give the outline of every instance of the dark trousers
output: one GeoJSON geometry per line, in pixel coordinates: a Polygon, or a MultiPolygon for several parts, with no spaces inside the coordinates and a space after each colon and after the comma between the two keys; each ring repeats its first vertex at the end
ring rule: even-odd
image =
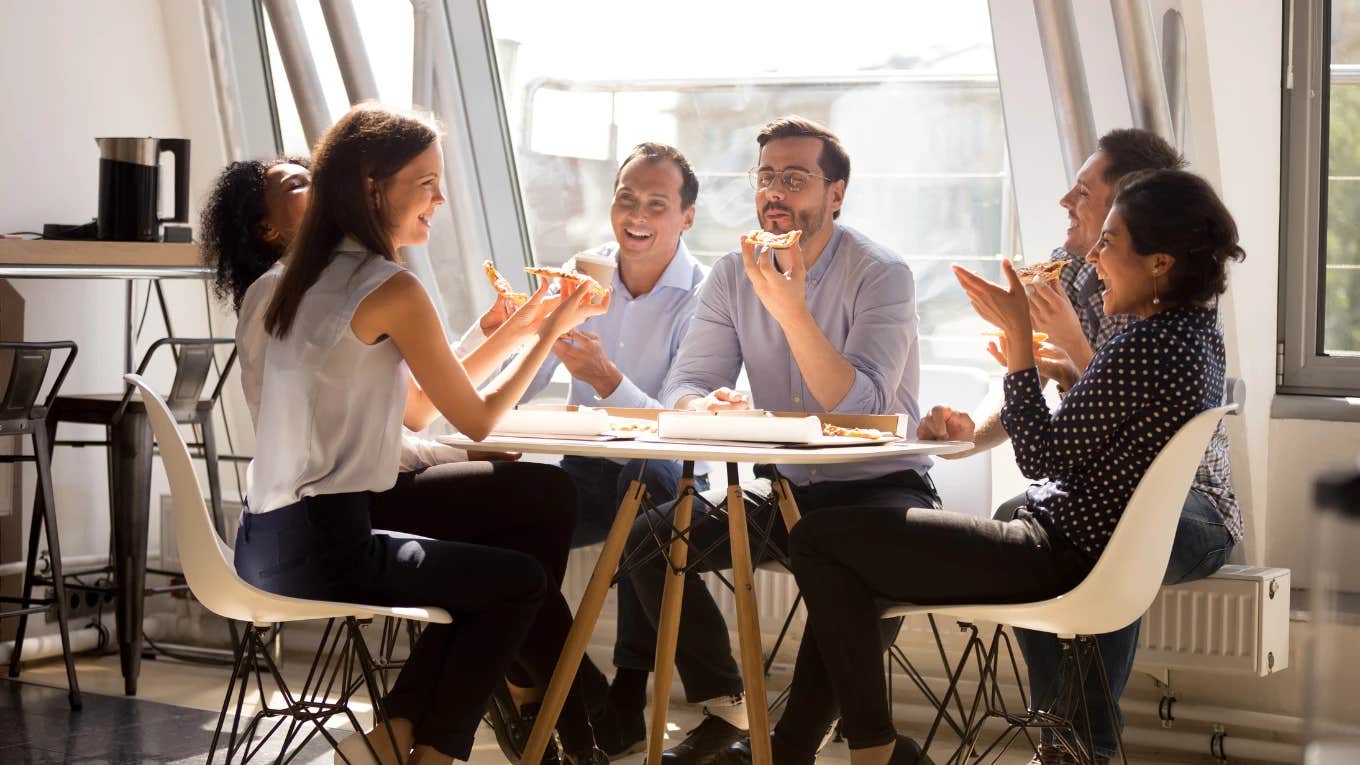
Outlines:
{"type": "Polygon", "coordinates": [[[881,601],[924,605],[982,602],[1020,602],[1048,598],[1070,589],[1086,575],[1090,564],[1063,543],[1056,543],[1032,515],[1021,509],[1013,521],[1005,522],[942,511],[870,509],[855,513],[807,515],[795,529],[790,541],[793,568],[808,607],[808,622],[841,709],[842,729],[852,750],[888,744],[895,739],[886,688],[878,627],[881,601]]]}
{"type": "MultiPolygon", "coordinates": [[[[402,473],[391,490],[375,495],[372,510],[373,526],[441,540],[461,542],[522,552],[537,561],[549,578],[550,588],[516,656],[516,670],[510,674],[517,684],[547,688],[572,622],[572,613],[560,591],[577,516],[575,491],[571,477],[556,467],[535,462],[452,462],[416,472],[402,473]]],[[[557,725],[567,751],[578,752],[594,746],[581,681],[591,671],[601,687],[605,680],[587,659],[569,693],[557,725]]]]}
{"type": "MultiPolygon", "coordinates": [[[[686,576],[675,665],[690,702],[741,694],[743,687],[740,671],[731,651],[726,621],[698,575],[699,571],[723,570],[731,567],[730,548],[725,542],[729,528],[725,517],[702,512],[697,506],[691,521],[691,562],[700,550],[715,547],[705,560],[686,576]]],[[[928,479],[909,470],[877,478],[850,482],[826,482],[794,487],[794,497],[804,518],[799,528],[811,518],[822,517],[833,525],[843,519],[888,508],[939,507],[939,498],[928,479]]],[[[797,657],[788,706],[776,729],[780,737],[790,743],[812,740],[806,751],[813,751],[838,714],[836,699],[819,654],[818,640],[804,638],[797,657]]],[[[619,634],[615,651],[616,666],[645,671],[653,670],[657,622],[668,562],[660,555],[631,573],[636,595],[631,601],[620,598],[619,634]]],[[[758,465],[756,480],[742,485],[746,500],[748,529],[771,528],[770,546],[763,545],[753,531],[751,545],[753,564],[775,559],[774,549],[782,553],[788,550],[788,535],[776,507],[755,507],[772,494],[773,471],[758,465]]],[[[669,530],[674,506],[661,507],[663,519],[638,518],[628,543],[628,551],[653,549],[669,530]]],[[[900,624],[900,619],[873,626],[876,637],[881,627],[890,642],[900,624]]],[[[715,504],[725,499],[725,489],[715,489],[702,495],[715,504]]]]}
{"type": "MultiPolygon", "coordinates": [[[[1225,564],[1232,552],[1234,544],[1221,515],[1206,495],[1192,490],[1188,495],[1179,520],[1163,584],[1174,584],[1198,580],[1210,576],[1225,564]]],[[[1122,713],[1117,703],[1132,673],[1141,622],[1140,620],[1121,630],[1096,636],[1112,697],[1116,702],[1112,711],[1106,704],[1098,675],[1091,673],[1085,690],[1086,708],[1071,716],[1078,721],[1078,730],[1084,730],[1082,715],[1089,719],[1094,754],[1111,759],[1117,755],[1117,739],[1115,723],[1111,721],[1111,711],[1122,730],[1122,713]]],[[[1054,634],[1015,628],[1016,641],[1025,659],[1032,699],[1039,709],[1050,709],[1057,693],[1061,690],[1057,685],[1060,650],[1060,643],[1054,634]]],[[[1051,744],[1057,740],[1045,729],[1044,741],[1051,744]]],[[[1014,500],[998,510],[998,515],[1014,504],[1014,500]]]]}
{"type": "Polygon", "coordinates": [[[417,745],[428,745],[451,757],[468,760],[478,724],[493,686],[502,679],[550,588],[542,566],[522,552],[466,543],[397,537],[372,529],[369,514],[374,495],[364,492],[318,496],[263,514],[244,513],[236,541],[234,566],[244,580],[264,590],[291,597],[390,606],[432,606],[446,609],[453,617],[453,624],[427,624],[385,702],[389,716],[412,721],[417,745]]]}

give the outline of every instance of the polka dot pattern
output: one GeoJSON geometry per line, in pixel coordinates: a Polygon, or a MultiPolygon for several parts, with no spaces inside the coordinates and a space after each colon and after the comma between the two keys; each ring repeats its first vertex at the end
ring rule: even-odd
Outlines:
{"type": "Polygon", "coordinates": [[[1137,484],[1154,458],[1181,426],[1198,413],[1218,405],[1224,392],[1225,351],[1213,310],[1196,307],[1170,309],[1130,325],[1099,348],[1085,374],[1067,394],[1056,411],[1050,412],[1044,400],[1037,368],[1008,374],[1004,382],[1005,400],[1001,420],[1013,442],[1017,463],[1025,477],[1037,481],[1026,490],[1028,509],[1092,561],[1102,552],[1137,484]]]}

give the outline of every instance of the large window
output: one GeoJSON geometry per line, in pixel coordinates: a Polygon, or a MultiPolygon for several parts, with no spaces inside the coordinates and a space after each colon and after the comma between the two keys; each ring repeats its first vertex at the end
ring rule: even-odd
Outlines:
{"type": "Polygon", "coordinates": [[[740,233],[757,225],[747,170],[756,162],[756,132],[768,119],[794,112],[826,123],[843,139],[852,158],[852,176],[841,220],[907,257],[916,276],[924,362],[996,365],[983,351],[977,320],[948,268],[957,261],[1000,279],[1000,258],[1016,256],[1017,239],[1000,99],[986,0],[881,3],[877,0],[845,0],[830,10],[824,2],[784,2],[773,14],[769,5],[698,0],[652,14],[629,0],[610,0],[583,5],[552,0],[486,0],[534,255],[539,263],[558,265],[578,251],[612,239],[608,214],[618,162],[641,140],[671,143],[685,152],[701,178],[696,223],[685,241],[698,258],[710,263],[735,247],[740,233]]]}
{"type": "Polygon", "coordinates": [[[1294,30],[1286,66],[1284,238],[1282,278],[1282,334],[1280,384],[1285,392],[1355,395],[1360,389],[1360,0],[1338,0],[1328,3],[1295,3],[1295,18],[1285,28],[1294,30]]]}

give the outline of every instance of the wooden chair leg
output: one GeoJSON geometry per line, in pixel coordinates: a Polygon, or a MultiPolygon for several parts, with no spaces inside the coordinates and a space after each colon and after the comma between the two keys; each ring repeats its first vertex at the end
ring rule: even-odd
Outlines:
{"type": "MultiPolygon", "coordinates": [[[[674,664],[685,582],[684,570],[688,559],[688,540],[677,536],[670,545],[657,633],[654,670],[654,684],[646,763],[659,763],[664,744],[670,692],[674,671],[674,664]]],[[[674,507],[673,527],[686,532],[691,524],[692,507],[693,461],[685,461],[678,489],[678,500],[674,507]]]]}
{"type": "Polygon", "coordinates": [[[794,527],[801,518],[800,512],[793,494],[791,486],[787,480],[780,476],[774,487],[778,506],[787,530],[791,533],[794,527]]]}
{"type": "Polygon", "coordinates": [[[521,759],[522,765],[539,765],[577,672],[609,591],[646,489],[641,481],[632,481],[611,527],[575,615],[562,652],[541,703],[539,713],[521,759]]]}
{"type": "Polygon", "coordinates": [[[727,507],[740,648],[741,667],[745,691],[753,765],[771,765],[772,757],[761,648],[761,635],[753,583],[753,574],[744,501],[735,463],[729,463],[728,468],[728,488],[727,507]]]}

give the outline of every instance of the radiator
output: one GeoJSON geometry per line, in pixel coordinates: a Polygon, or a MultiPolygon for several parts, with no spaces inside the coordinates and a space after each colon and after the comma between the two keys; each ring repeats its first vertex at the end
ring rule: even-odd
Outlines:
{"type": "Polygon", "coordinates": [[[1268,675],[1289,667],[1290,573],[1289,569],[1228,565],[1210,578],[1190,583],[1163,587],[1142,621],[1136,665],[1143,670],[1167,669],[1268,675]]]}

